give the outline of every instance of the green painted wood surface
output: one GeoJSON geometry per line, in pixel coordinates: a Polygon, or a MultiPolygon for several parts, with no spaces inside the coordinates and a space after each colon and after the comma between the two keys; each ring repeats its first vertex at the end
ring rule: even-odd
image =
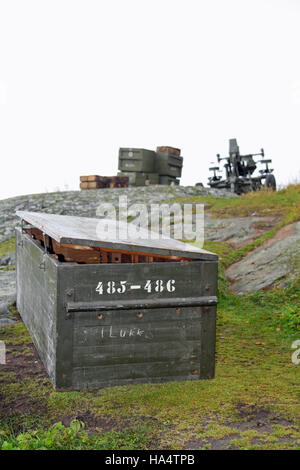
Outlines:
{"type": "Polygon", "coordinates": [[[152,173],[154,172],[155,160],[156,152],[151,150],[143,149],[119,148],[119,164],[118,169],[123,172],[146,172],[152,173]]]}
{"type": "Polygon", "coordinates": [[[182,171],[183,161],[183,157],[179,156],[172,155],[165,153],[157,152],[155,160],[155,171],[160,175],[168,176],[173,177],[181,177],[182,171]]]}
{"type": "Polygon", "coordinates": [[[67,303],[79,304],[105,301],[117,305],[127,299],[138,303],[140,299],[164,300],[168,301],[173,298],[214,298],[217,293],[217,264],[216,260],[168,263],[81,265],[74,263],[60,263],[47,253],[31,238],[17,230],[18,308],[56,389],[78,389],[137,383],[210,378],[214,376],[216,306],[140,308],[81,311],[67,312],[67,303]],[[102,295],[96,289],[100,281],[106,285],[113,280],[118,288],[123,280],[125,288],[109,293],[104,289],[102,295]],[[154,291],[158,280],[165,287],[162,291],[154,291]],[[168,285],[176,289],[169,291],[165,288],[170,279],[175,282],[168,285]]]}
{"type": "Polygon", "coordinates": [[[57,290],[57,284],[56,273],[57,267],[55,261],[44,255],[44,253],[36,243],[28,237],[23,236],[20,229],[16,229],[16,236],[17,268],[17,307],[43,362],[53,384],[56,382],[56,351],[57,343],[56,338],[57,290]]]}

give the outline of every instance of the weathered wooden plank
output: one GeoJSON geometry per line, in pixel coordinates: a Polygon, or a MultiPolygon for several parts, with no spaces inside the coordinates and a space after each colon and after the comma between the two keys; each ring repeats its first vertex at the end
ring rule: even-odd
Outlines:
{"type": "Polygon", "coordinates": [[[156,342],[151,344],[151,348],[145,351],[145,344],[124,344],[120,343],[117,348],[110,344],[106,346],[93,347],[89,346],[75,347],[73,351],[73,367],[113,365],[131,363],[159,362],[166,361],[191,360],[200,362],[201,345],[199,341],[187,341],[179,343],[176,341],[169,341],[168,343],[156,342]]]}
{"type": "MultiPolygon", "coordinates": [[[[74,319],[66,317],[65,306],[65,299],[74,293],[72,289],[65,290],[69,281],[66,277],[61,269],[62,263],[59,263],[56,280],[58,289],[57,302],[57,343],[56,384],[56,388],[69,389],[72,387],[73,361],[73,336],[74,338],[73,329],[74,331],[73,323],[74,319]]],[[[63,263],[67,265],[72,263],[63,263]]]]}
{"type": "Polygon", "coordinates": [[[157,255],[178,256],[206,260],[217,260],[217,255],[173,239],[153,239],[147,229],[140,229],[140,238],[136,239],[127,238],[127,232],[128,224],[107,219],[87,218],[52,214],[17,211],[17,215],[54,239],[59,243],[64,243],[78,245],[85,245],[110,249],[140,252],[149,255],[157,255]]]}
{"type": "Polygon", "coordinates": [[[79,263],[92,264],[96,264],[100,263],[100,251],[96,248],[86,246],[78,245],[59,244],[52,238],[52,244],[53,252],[58,255],[62,255],[64,257],[64,261],[75,262],[79,263]]]}
{"type": "Polygon", "coordinates": [[[96,182],[101,180],[100,176],[98,175],[88,175],[87,177],[87,181],[90,182],[96,182]]]}
{"type": "Polygon", "coordinates": [[[106,183],[105,183],[101,181],[89,181],[87,184],[87,189],[101,189],[106,187],[106,183]]]}
{"type": "Polygon", "coordinates": [[[109,261],[108,256],[108,252],[103,250],[100,250],[100,262],[103,263],[108,263],[109,261]]]}
{"type": "Polygon", "coordinates": [[[202,378],[197,375],[181,375],[165,377],[147,377],[132,379],[109,379],[102,380],[101,377],[93,377],[88,380],[84,380],[84,371],[79,369],[73,375],[72,387],[74,390],[91,389],[97,389],[105,387],[133,385],[148,383],[157,384],[166,382],[181,381],[189,381],[198,380],[202,378]]]}
{"type": "Polygon", "coordinates": [[[87,383],[95,381],[95,379],[108,381],[113,380],[130,380],[134,381],[141,378],[146,379],[151,378],[162,377],[167,378],[177,376],[197,376],[199,379],[200,373],[199,371],[200,367],[199,361],[183,361],[171,361],[148,363],[147,362],[134,364],[124,364],[105,366],[74,367],[73,372],[73,381],[76,383],[87,383]]]}
{"type": "Polygon", "coordinates": [[[121,253],[112,253],[112,255],[111,259],[112,263],[121,263],[122,257],[121,253]]]}
{"type": "Polygon", "coordinates": [[[147,256],[150,254],[147,252],[131,250],[130,251],[126,250],[116,249],[101,247],[101,251],[105,251],[109,253],[114,253],[131,256],[130,257],[127,262],[135,263],[140,262],[147,262],[146,257],[151,258],[153,263],[153,261],[159,262],[162,261],[171,261],[175,262],[186,261],[193,261],[194,259],[186,257],[178,256],[173,256],[161,254],[158,256],[152,257],[154,256],[147,256]]]}
{"type": "Polygon", "coordinates": [[[202,318],[203,307],[176,307],[171,308],[146,309],[132,310],[116,310],[110,311],[80,312],[78,313],[74,312],[74,327],[95,326],[105,326],[113,324],[117,326],[126,325],[136,322],[141,325],[151,322],[155,323],[161,321],[170,322],[180,320],[201,320],[202,318]]]}
{"type": "Polygon", "coordinates": [[[144,343],[149,349],[149,343],[154,342],[180,341],[191,340],[200,340],[201,328],[201,322],[198,320],[187,320],[179,321],[170,322],[146,323],[142,326],[137,321],[129,326],[112,325],[108,326],[80,327],[74,325],[74,347],[87,345],[94,346],[111,344],[112,343],[116,345],[120,343],[144,343]]]}
{"type": "Polygon", "coordinates": [[[56,379],[56,305],[57,293],[56,272],[57,266],[54,260],[47,257],[35,241],[31,239],[29,235],[22,234],[20,229],[16,229],[17,265],[17,307],[43,362],[53,384],[55,385],[56,379]]]}
{"type": "Polygon", "coordinates": [[[166,153],[170,153],[168,154],[179,156],[181,151],[180,149],[168,146],[158,146],[156,149],[157,152],[166,153]]]}
{"type": "Polygon", "coordinates": [[[215,374],[215,353],[216,331],[216,305],[211,307],[205,307],[203,310],[202,320],[201,337],[201,378],[213,378],[215,374]]]}
{"type": "Polygon", "coordinates": [[[84,176],[80,176],[80,181],[83,182],[92,182],[105,181],[105,177],[103,177],[99,175],[86,175],[84,176]]]}
{"type": "MultiPolygon", "coordinates": [[[[198,298],[217,295],[216,264],[208,262],[172,263],[158,263],[136,264],[129,268],[127,264],[118,264],[117,269],[115,265],[110,263],[103,265],[80,265],[76,266],[65,263],[60,266],[65,271],[65,275],[70,281],[68,287],[74,289],[76,296],[75,301],[88,302],[96,302],[122,300],[157,299],[162,299],[166,298],[171,299],[175,297],[190,298],[198,298]],[[167,282],[175,280],[174,286],[176,290],[169,292],[167,288],[167,282]],[[113,281],[116,292],[112,294],[108,291],[108,283],[113,281]],[[100,295],[96,289],[100,281],[103,283],[103,293],[100,295]],[[120,286],[122,280],[125,290],[124,294],[118,294],[117,290],[120,286]],[[132,289],[132,286],[141,286],[137,289],[132,289]],[[161,285],[158,281],[162,281],[161,285]]],[[[74,299],[69,299],[68,303],[74,299]]],[[[171,289],[171,284],[168,284],[171,289]]]]}
{"type": "MultiPolygon", "coordinates": [[[[46,238],[47,249],[52,253],[56,255],[62,255],[58,258],[61,261],[73,262],[89,264],[105,263],[109,262],[114,263],[121,263],[152,262],[159,262],[167,260],[172,262],[186,260],[187,258],[164,256],[156,257],[142,256],[139,252],[136,257],[134,252],[101,249],[101,255],[99,248],[91,247],[83,245],[78,245],[59,243],[54,239],[47,235],[46,238]]],[[[44,239],[43,232],[39,229],[33,227],[25,230],[25,232],[31,235],[35,239],[43,243],[44,243],[44,239]]]]}
{"type": "Polygon", "coordinates": [[[108,176],[92,175],[89,175],[85,176],[80,176],[80,182],[84,184],[81,189],[86,189],[91,188],[87,185],[85,185],[85,183],[89,183],[94,182],[100,183],[99,187],[103,188],[106,187],[126,187],[128,186],[129,178],[126,176],[108,176]]]}

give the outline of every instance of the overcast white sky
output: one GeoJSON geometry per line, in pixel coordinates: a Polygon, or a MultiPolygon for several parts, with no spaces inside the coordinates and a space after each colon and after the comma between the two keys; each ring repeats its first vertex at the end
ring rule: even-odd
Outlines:
{"type": "Polygon", "coordinates": [[[300,176],[300,53],[300,0],[84,0],[35,1],[0,0],[0,199],[22,194],[79,188],[79,175],[86,174],[112,175],[117,173],[119,147],[139,147],[155,149],[157,145],[169,145],[181,148],[184,161],[182,184],[187,185],[201,181],[206,184],[209,166],[217,153],[227,154],[229,138],[237,137],[241,153],[258,152],[263,146],[267,157],[272,158],[277,182],[284,184],[300,176]]]}

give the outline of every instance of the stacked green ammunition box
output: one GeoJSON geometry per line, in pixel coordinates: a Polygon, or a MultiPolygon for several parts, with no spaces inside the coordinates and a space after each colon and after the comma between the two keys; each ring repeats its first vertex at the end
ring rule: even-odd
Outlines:
{"type": "Polygon", "coordinates": [[[156,184],[167,185],[178,185],[181,176],[183,163],[183,158],[180,154],[180,149],[164,146],[166,147],[157,147],[156,152],[151,150],[135,148],[120,148],[119,153],[119,165],[120,175],[128,176],[129,180],[129,185],[134,186],[143,186],[156,184]]]}

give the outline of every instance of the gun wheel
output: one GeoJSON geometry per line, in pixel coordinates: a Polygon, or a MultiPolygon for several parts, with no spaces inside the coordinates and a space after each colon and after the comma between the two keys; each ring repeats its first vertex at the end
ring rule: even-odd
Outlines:
{"type": "Polygon", "coordinates": [[[270,188],[274,191],[276,191],[276,180],[273,174],[268,174],[265,181],[265,186],[266,188],[270,188]]]}

